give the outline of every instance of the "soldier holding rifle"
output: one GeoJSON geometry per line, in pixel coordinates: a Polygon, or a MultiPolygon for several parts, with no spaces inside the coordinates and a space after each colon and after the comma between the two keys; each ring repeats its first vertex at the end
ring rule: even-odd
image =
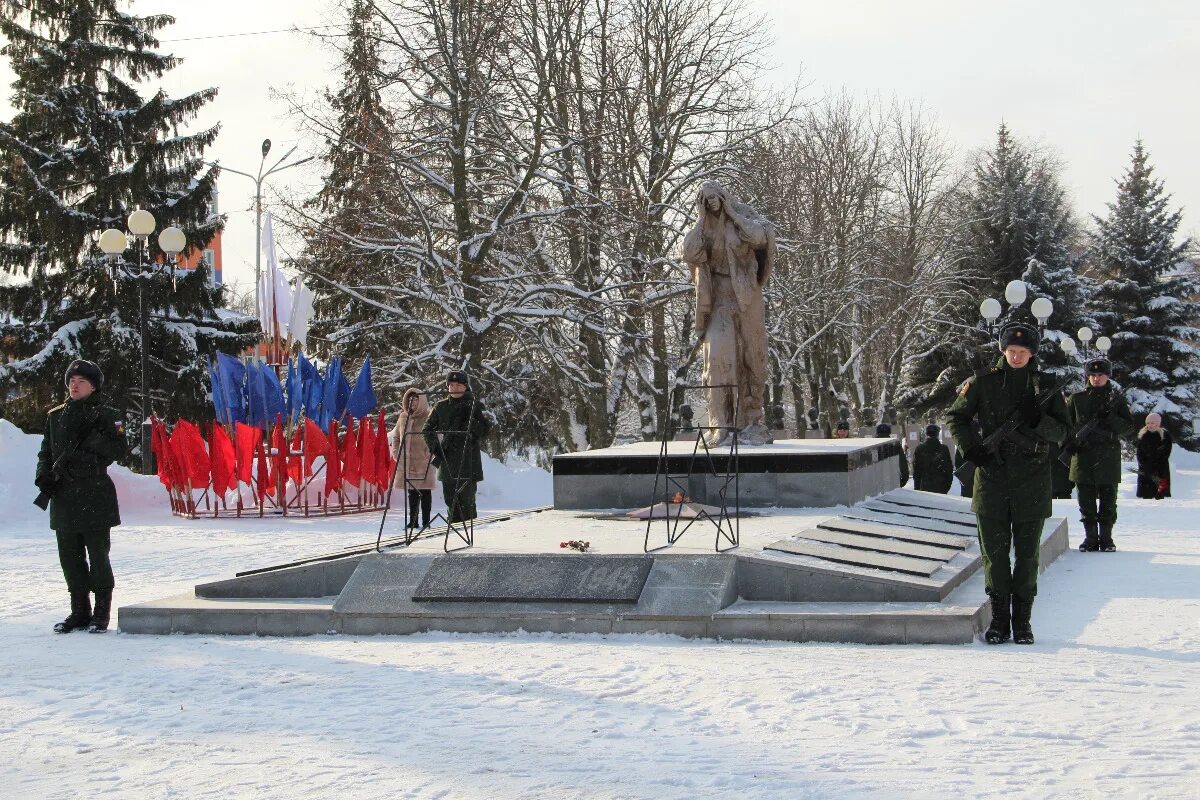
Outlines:
{"type": "Polygon", "coordinates": [[[976,466],[971,509],[976,513],[987,592],[991,600],[992,619],[984,637],[988,643],[997,644],[1013,639],[1020,644],[1034,643],[1030,614],[1037,588],[1040,541],[1044,522],[1052,513],[1049,444],[1063,441],[1070,424],[1061,392],[1050,375],[1038,372],[1036,354],[1040,338],[1036,328],[1021,322],[1005,324],[1000,333],[1002,357],[993,369],[979,373],[965,383],[948,413],[950,427],[968,462],[976,466]],[[981,422],[981,433],[972,428],[974,418],[981,422]],[[1015,563],[1010,560],[1010,550],[1015,551],[1015,563]]]}
{"type": "Polygon", "coordinates": [[[1121,437],[1131,433],[1135,426],[1126,401],[1110,382],[1111,366],[1107,359],[1099,358],[1089,361],[1085,368],[1088,384],[1085,389],[1072,395],[1067,402],[1073,432],[1064,445],[1061,458],[1070,462],[1070,478],[1077,484],[1077,495],[1085,536],[1079,547],[1080,552],[1112,552],[1116,550],[1112,535],[1117,516],[1117,488],[1121,479],[1121,437]]]}

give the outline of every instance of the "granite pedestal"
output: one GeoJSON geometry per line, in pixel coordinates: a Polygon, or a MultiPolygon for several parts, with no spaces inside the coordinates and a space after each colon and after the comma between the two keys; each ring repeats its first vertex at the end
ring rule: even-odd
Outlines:
{"type": "MultiPolygon", "coordinates": [[[[200,584],[190,594],[119,608],[118,625],[124,633],[218,633],[271,635],[342,634],[406,634],[425,631],[485,632],[530,631],[593,633],[659,632],[691,637],[887,643],[961,643],[971,641],[987,623],[989,608],[983,591],[978,544],[967,500],[899,488],[830,517],[757,516],[761,546],[740,548],[726,553],[637,552],[561,553],[555,540],[571,534],[568,525],[642,525],[635,521],[598,521],[594,515],[557,513],[548,552],[373,552],[200,584]]],[[[1044,569],[1068,547],[1066,519],[1048,519],[1043,531],[1041,564],[1044,569]]]]}

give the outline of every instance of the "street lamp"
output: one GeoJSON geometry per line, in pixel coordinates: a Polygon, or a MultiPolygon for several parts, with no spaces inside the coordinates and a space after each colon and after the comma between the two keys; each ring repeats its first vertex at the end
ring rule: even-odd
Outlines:
{"type": "Polygon", "coordinates": [[[1084,354],[1086,355],[1089,344],[1093,337],[1093,333],[1090,327],[1084,326],[1077,331],[1077,333],[1079,340],[1082,345],[1084,354]]]}
{"type": "Polygon", "coordinates": [[[1067,336],[1060,340],[1059,346],[1062,352],[1068,356],[1074,355],[1077,351],[1076,342],[1071,337],[1067,336]]]}
{"type": "Polygon", "coordinates": [[[217,162],[207,162],[223,170],[249,178],[255,183],[256,236],[255,259],[255,303],[256,313],[261,313],[260,285],[261,281],[261,229],[262,207],[262,186],[265,179],[274,173],[303,164],[314,159],[312,155],[286,164],[283,164],[299,146],[294,146],[270,168],[264,172],[265,159],[270,151],[272,144],[270,139],[264,139],[261,146],[261,160],[257,175],[241,171],[222,165],[217,162]]]}
{"type": "Polygon", "coordinates": [[[1110,338],[1106,336],[1101,336],[1096,339],[1096,349],[1101,352],[1102,355],[1106,356],[1111,347],[1112,343],[1110,338]]]}
{"type": "MultiPolygon", "coordinates": [[[[152,213],[143,209],[137,209],[127,217],[127,234],[115,228],[105,230],[99,237],[98,246],[112,264],[115,291],[117,267],[130,245],[129,236],[133,236],[138,245],[139,252],[137,281],[139,316],[140,380],[143,422],[141,428],[141,440],[142,474],[151,474],[153,470],[151,447],[152,426],[148,379],[149,351],[146,342],[148,322],[148,311],[144,296],[145,285],[151,273],[145,267],[144,258],[148,237],[153,233],[156,223],[152,213]]],[[[159,247],[164,251],[171,264],[173,288],[175,275],[175,258],[186,248],[186,237],[180,228],[171,226],[162,231],[158,238],[159,247]]]]}

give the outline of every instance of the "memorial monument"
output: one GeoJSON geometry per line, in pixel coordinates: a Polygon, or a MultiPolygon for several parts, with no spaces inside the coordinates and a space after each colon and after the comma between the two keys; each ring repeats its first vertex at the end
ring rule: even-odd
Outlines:
{"type": "Polygon", "coordinates": [[[696,330],[703,347],[704,383],[707,388],[709,428],[705,441],[711,446],[722,444],[737,427],[739,444],[767,444],[773,440],[765,419],[764,388],[768,379],[764,287],[771,273],[777,249],[773,227],[748,205],[737,202],[728,190],[715,181],[705,181],[696,198],[697,222],[683,240],[682,259],[690,267],[696,291],[696,330]]]}

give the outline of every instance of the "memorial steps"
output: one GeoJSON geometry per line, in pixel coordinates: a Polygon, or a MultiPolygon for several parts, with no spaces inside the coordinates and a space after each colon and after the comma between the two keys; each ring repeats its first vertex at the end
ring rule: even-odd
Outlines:
{"type": "MultiPolygon", "coordinates": [[[[887,643],[969,643],[986,624],[989,609],[983,589],[979,552],[968,500],[897,488],[852,505],[833,517],[800,509],[773,509],[739,519],[742,546],[725,553],[713,553],[712,525],[701,521],[672,547],[647,554],[642,552],[646,523],[622,518],[612,511],[535,510],[499,516],[477,524],[475,548],[445,555],[440,537],[422,539],[405,548],[354,548],[292,565],[251,571],[235,578],[198,585],[192,594],[120,608],[119,625],[124,632],[284,635],[326,634],[406,634],[427,631],[600,633],[665,633],[691,637],[887,643]],[[598,553],[568,553],[557,547],[562,539],[589,539],[598,553]]],[[[1067,548],[1065,519],[1054,518],[1043,528],[1042,569],[1067,548]]]]}

